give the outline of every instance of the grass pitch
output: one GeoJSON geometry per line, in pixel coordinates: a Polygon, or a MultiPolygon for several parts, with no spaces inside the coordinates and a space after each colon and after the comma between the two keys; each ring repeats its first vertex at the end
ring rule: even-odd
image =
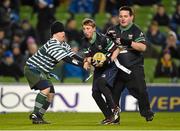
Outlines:
{"type": "Polygon", "coordinates": [[[155,116],[154,120],[151,122],[146,122],[144,118],[140,117],[139,113],[135,112],[122,112],[121,115],[121,124],[119,125],[100,125],[99,123],[103,118],[102,114],[100,113],[74,113],[70,112],[64,113],[58,112],[60,113],[49,112],[45,115],[45,119],[52,123],[53,124],[41,125],[34,125],[30,123],[32,122],[28,119],[29,113],[12,113],[0,114],[0,130],[133,130],[180,130],[180,113],[172,113],[166,112],[156,113],[155,116]]]}

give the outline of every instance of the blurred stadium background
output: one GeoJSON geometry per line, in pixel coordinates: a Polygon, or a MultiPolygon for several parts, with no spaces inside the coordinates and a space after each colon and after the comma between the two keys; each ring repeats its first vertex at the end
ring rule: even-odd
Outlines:
{"type": "Polygon", "coordinates": [[[175,68],[171,66],[168,74],[162,75],[157,75],[156,72],[157,63],[161,58],[164,53],[163,49],[166,48],[168,38],[174,37],[177,48],[180,46],[180,21],[174,21],[172,20],[176,11],[176,6],[179,10],[177,18],[180,18],[180,0],[128,0],[126,1],[120,0],[39,0],[1,0],[0,3],[0,84],[1,88],[0,93],[0,129],[85,129],[105,129],[103,130],[123,129],[180,129],[179,123],[180,121],[180,89],[179,82],[180,66],[178,53],[180,50],[176,50],[176,55],[170,53],[172,60],[176,64],[175,71],[170,71],[175,68]],[[69,113],[48,113],[46,118],[51,120],[53,124],[49,126],[44,125],[40,127],[32,126],[28,120],[28,113],[20,113],[32,111],[33,101],[35,94],[31,92],[23,75],[23,66],[26,59],[33,54],[34,50],[41,46],[47,37],[48,33],[43,33],[49,31],[49,24],[47,27],[48,21],[54,18],[63,22],[68,28],[67,33],[69,37],[67,40],[76,51],[77,46],[81,50],[80,42],[81,32],[81,21],[86,17],[92,17],[96,21],[99,31],[105,32],[106,26],[116,24],[117,9],[121,6],[126,4],[130,5],[135,11],[135,21],[143,30],[146,34],[151,36],[151,40],[149,36],[148,50],[145,54],[145,74],[149,89],[151,106],[157,114],[154,121],[151,123],[146,123],[143,118],[140,117],[138,113],[130,112],[138,110],[136,100],[129,96],[126,91],[124,93],[122,97],[122,111],[131,111],[122,113],[122,122],[121,126],[112,126],[102,127],[97,123],[104,117],[99,113],[92,113],[94,112],[100,112],[91,97],[91,86],[92,78],[87,82],[83,81],[86,77],[81,69],[73,67],[64,63],[59,63],[54,72],[60,77],[59,81],[52,78],[57,92],[54,104],[50,107],[49,111],[62,112],[71,112],[69,113]],[[164,25],[160,25],[158,22],[154,22],[155,16],[157,11],[162,5],[170,21],[164,25]],[[151,25],[159,29],[160,35],[161,36],[153,37],[150,26],[151,25]],[[41,10],[37,2],[45,3],[49,9],[45,10],[41,10]],[[39,21],[38,16],[47,17],[46,14],[51,15],[47,21],[43,19],[39,21]],[[20,52],[21,57],[16,57],[17,52],[20,52]],[[70,72],[63,72],[69,69],[69,68],[74,70],[70,72]],[[10,5],[4,8],[3,2],[6,6],[9,1],[10,5]],[[74,21],[70,25],[66,23],[72,20],[74,21]],[[46,36],[42,39],[39,35],[46,36]],[[10,62],[5,59],[10,57],[10,62]],[[162,36],[165,39],[157,39],[162,36]],[[6,113],[8,112],[19,112],[17,113],[6,113]],[[76,35],[70,33],[74,31],[76,35]],[[16,120],[12,120],[12,118],[17,118],[16,120]],[[79,36],[76,37],[77,31],[79,36]]]}
{"type": "MultiPolygon", "coordinates": [[[[2,20],[0,28],[1,30],[5,30],[6,38],[9,43],[5,40],[4,45],[8,47],[1,47],[1,62],[2,60],[4,50],[11,50],[15,58],[16,57],[13,52],[13,48],[20,48],[20,51],[23,56],[23,60],[18,60],[21,58],[16,58],[15,60],[22,69],[24,61],[30,56],[32,51],[27,50],[36,50],[33,44],[28,44],[33,46],[27,47],[28,43],[35,43],[38,47],[42,45],[45,40],[43,39],[48,39],[49,35],[45,38],[38,38],[42,36],[46,36],[46,34],[39,34],[39,32],[45,32],[49,29],[40,29],[43,28],[50,28],[46,25],[52,21],[45,22],[44,18],[48,17],[49,14],[51,19],[52,15],[56,19],[62,21],[66,25],[67,22],[71,21],[71,18],[74,20],[67,31],[68,36],[72,37],[69,41],[72,46],[74,47],[78,46],[80,49],[80,42],[78,41],[79,37],[69,33],[71,31],[71,27],[78,31],[78,33],[81,32],[81,22],[83,18],[88,17],[93,17],[95,20],[100,31],[105,32],[106,26],[111,25],[117,22],[110,22],[111,17],[117,16],[117,9],[121,6],[125,4],[130,4],[134,9],[136,14],[135,17],[135,21],[143,30],[146,34],[148,31],[148,29],[153,20],[154,15],[158,9],[158,4],[161,3],[164,7],[166,13],[171,20],[176,10],[176,4],[178,4],[178,0],[171,0],[145,1],[138,0],[132,1],[110,0],[98,0],[92,4],[97,4],[93,9],[97,12],[95,12],[84,9],[90,2],[90,6],[94,0],[86,1],[78,2],[75,0],[54,0],[54,6],[53,11],[46,16],[43,16],[45,11],[39,10],[37,6],[37,2],[29,0],[12,0],[9,8],[11,8],[10,17],[10,21],[2,20]],[[24,37],[20,41],[20,47],[16,47],[18,42],[13,38],[14,34],[16,36],[24,37]],[[73,7],[78,5],[79,10],[73,7]],[[73,4],[77,2],[80,5],[73,4]],[[38,19],[38,15],[39,16],[43,17],[38,19]],[[73,16],[72,15],[73,13],[68,12],[75,12],[73,16]]],[[[146,79],[147,83],[164,83],[179,82],[178,77],[178,73],[173,76],[169,75],[164,77],[163,74],[159,76],[155,75],[155,71],[156,65],[163,51],[162,49],[166,44],[166,40],[160,40],[159,42],[152,43],[155,41],[152,39],[157,39],[162,36],[153,36],[155,37],[149,40],[149,47],[145,54],[145,71],[146,79]]],[[[18,81],[22,82],[26,82],[21,71],[17,71],[16,76],[12,73],[3,72],[4,67],[1,67],[0,76],[0,82],[14,82],[18,81]],[[14,77],[3,77],[9,74],[14,77]]],[[[170,25],[164,24],[166,25],[159,25],[160,35],[163,33],[164,39],[166,39],[170,30],[173,30],[170,25]]],[[[77,77],[69,78],[65,79],[61,81],[68,82],[81,82],[81,79],[77,78],[79,74],[77,74],[77,77]]],[[[179,47],[179,23],[177,23],[176,30],[177,44],[179,47]]],[[[173,58],[177,67],[175,68],[179,68],[179,60],[178,56],[173,58]]],[[[60,70],[61,66],[59,66],[56,70],[60,70]]],[[[58,73],[59,77],[63,74],[58,73]]]]}

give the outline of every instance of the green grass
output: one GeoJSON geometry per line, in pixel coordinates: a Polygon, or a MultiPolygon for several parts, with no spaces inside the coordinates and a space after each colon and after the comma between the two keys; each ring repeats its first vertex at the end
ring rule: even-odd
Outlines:
{"type": "Polygon", "coordinates": [[[53,130],[104,130],[129,130],[133,129],[137,130],[141,129],[142,130],[175,130],[180,129],[180,113],[170,113],[166,112],[156,113],[154,120],[151,122],[147,122],[143,119],[145,118],[140,117],[139,113],[135,112],[122,112],[121,115],[121,124],[119,125],[100,125],[99,123],[103,118],[102,114],[100,113],[75,113],[69,112],[65,113],[47,113],[45,117],[47,121],[48,120],[53,124],[47,125],[32,125],[30,120],[28,120],[28,117],[29,113],[14,113],[0,114],[0,130],[53,130]]]}

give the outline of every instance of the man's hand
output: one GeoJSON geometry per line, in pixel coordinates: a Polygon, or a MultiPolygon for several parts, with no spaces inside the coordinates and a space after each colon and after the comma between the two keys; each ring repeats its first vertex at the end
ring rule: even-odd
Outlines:
{"type": "Polygon", "coordinates": [[[116,34],[115,30],[108,30],[106,34],[106,36],[113,40],[117,40],[116,39],[117,34],[116,34]]]}
{"type": "Polygon", "coordinates": [[[89,70],[91,68],[91,64],[87,61],[85,62],[84,63],[83,67],[85,70],[89,70]]]}
{"type": "Polygon", "coordinates": [[[89,70],[91,67],[91,57],[86,57],[85,59],[84,57],[83,66],[83,67],[85,70],[89,70]]]}

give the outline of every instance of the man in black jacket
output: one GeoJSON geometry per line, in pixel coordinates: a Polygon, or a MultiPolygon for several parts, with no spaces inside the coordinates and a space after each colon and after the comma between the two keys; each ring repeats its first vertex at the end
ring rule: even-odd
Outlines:
{"type": "Polygon", "coordinates": [[[131,8],[127,6],[124,6],[119,9],[119,25],[113,27],[108,30],[107,35],[108,35],[118,44],[121,49],[120,53],[118,57],[119,62],[125,67],[133,71],[129,74],[121,70],[119,70],[119,72],[117,76],[117,79],[114,85],[115,87],[113,91],[113,96],[116,104],[119,104],[119,101],[121,93],[124,89],[126,87],[131,95],[132,95],[136,98],[137,98],[139,106],[141,116],[145,117],[147,122],[148,121],[152,121],[154,116],[154,114],[150,109],[150,105],[148,97],[148,92],[145,90],[147,89],[145,80],[144,69],[144,60],[142,52],[146,51],[146,41],[143,33],[139,28],[138,26],[133,23],[134,14],[131,8]]]}

